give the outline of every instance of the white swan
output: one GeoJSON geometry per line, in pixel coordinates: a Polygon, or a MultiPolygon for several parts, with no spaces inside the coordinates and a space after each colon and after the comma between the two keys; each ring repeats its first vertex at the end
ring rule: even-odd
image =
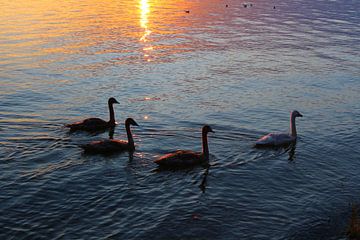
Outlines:
{"type": "Polygon", "coordinates": [[[297,135],[295,120],[296,117],[302,117],[304,116],[297,111],[295,110],[291,112],[290,117],[290,133],[271,133],[262,137],[256,141],[255,146],[256,147],[263,147],[280,146],[289,144],[295,141],[296,141],[297,135]]]}

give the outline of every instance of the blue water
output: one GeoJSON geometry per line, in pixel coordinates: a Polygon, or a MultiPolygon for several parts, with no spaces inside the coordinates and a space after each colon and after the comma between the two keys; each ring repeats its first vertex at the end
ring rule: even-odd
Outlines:
{"type": "Polygon", "coordinates": [[[0,3],[0,190],[0,239],[345,239],[352,204],[360,204],[360,127],[360,2],[348,0],[336,1],[253,1],[253,6],[245,8],[240,1],[152,1],[100,1],[90,0],[53,2],[45,0],[34,2],[5,0],[0,3]],[[114,108],[118,124],[114,138],[126,139],[123,123],[127,117],[133,117],[141,126],[132,128],[137,148],[132,158],[127,153],[108,156],[86,156],[78,146],[93,140],[106,139],[108,134],[69,133],[63,125],[89,117],[108,118],[106,102],[112,95],[121,103],[114,108]],[[176,149],[201,150],[200,128],[209,123],[216,133],[209,135],[211,166],[207,176],[203,167],[180,171],[158,171],[153,161],[157,156],[176,149]],[[305,116],[297,120],[299,139],[293,149],[253,149],[254,142],[268,132],[288,130],[290,112],[295,108],[305,116]],[[198,187],[204,180],[205,188],[198,187]]]}

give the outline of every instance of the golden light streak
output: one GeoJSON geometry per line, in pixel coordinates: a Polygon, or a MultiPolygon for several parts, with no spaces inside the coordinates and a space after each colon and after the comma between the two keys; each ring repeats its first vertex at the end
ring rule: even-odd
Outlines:
{"type": "Polygon", "coordinates": [[[147,51],[153,50],[153,47],[151,46],[147,47],[142,48],[144,49],[142,50],[147,51]]]}
{"type": "MultiPolygon", "coordinates": [[[[148,25],[149,22],[148,17],[150,13],[150,6],[148,2],[148,0],[140,0],[140,4],[139,2],[140,8],[140,25],[144,30],[144,34],[141,36],[140,41],[146,43],[148,42],[148,37],[151,33],[148,26],[149,24],[148,25]]],[[[153,50],[153,48],[151,45],[147,44],[143,47],[144,55],[144,56],[148,62],[152,61],[150,60],[148,52],[153,50]]]]}
{"type": "Polygon", "coordinates": [[[146,42],[147,40],[147,35],[148,37],[151,33],[151,32],[148,28],[148,16],[150,12],[150,7],[148,1],[149,0],[140,0],[140,26],[144,29],[144,33],[142,37],[141,36],[140,41],[146,42]]]}

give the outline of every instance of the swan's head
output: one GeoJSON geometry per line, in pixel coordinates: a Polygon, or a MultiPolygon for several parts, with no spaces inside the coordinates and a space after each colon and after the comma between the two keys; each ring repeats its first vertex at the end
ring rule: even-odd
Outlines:
{"type": "Polygon", "coordinates": [[[294,110],[291,115],[293,115],[291,116],[295,118],[298,117],[303,117],[303,115],[296,110],[294,110]]]}
{"type": "Polygon", "coordinates": [[[214,132],[210,126],[206,125],[202,128],[202,132],[205,134],[207,134],[209,132],[213,132],[214,134],[214,132]]]}
{"type": "Polygon", "coordinates": [[[109,97],[108,104],[119,104],[119,103],[115,98],[111,97],[110,99],[109,97]]]}
{"type": "Polygon", "coordinates": [[[125,125],[128,125],[139,126],[135,121],[135,120],[131,118],[127,118],[125,122],[125,125]]]}

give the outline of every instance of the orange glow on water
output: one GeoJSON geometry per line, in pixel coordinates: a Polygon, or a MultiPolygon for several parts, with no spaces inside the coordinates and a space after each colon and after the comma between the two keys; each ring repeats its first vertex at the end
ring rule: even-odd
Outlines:
{"type": "Polygon", "coordinates": [[[200,47],[206,46],[200,41],[193,42],[187,31],[193,29],[194,17],[199,15],[199,11],[192,10],[191,15],[185,13],[183,9],[194,9],[195,5],[183,0],[168,1],[162,0],[137,0],[121,1],[105,0],[101,1],[91,0],[85,0],[80,2],[73,0],[61,0],[57,1],[45,0],[32,1],[24,0],[13,1],[5,0],[0,2],[0,21],[4,23],[0,29],[0,35],[4,40],[0,42],[0,53],[2,57],[0,62],[10,67],[16,66],[12,63],[21,63],[23,68],[43,68],[51,64],[64,63],[63,67],[73,70],[84,69],[92,71],[116,64],[139,63],[171,61],[171,57],[177,54],[191,51],[194,47],[194,43],[200,47]],[[84,65],[69,64],[72,60],[81,60],[84,65]]]}

